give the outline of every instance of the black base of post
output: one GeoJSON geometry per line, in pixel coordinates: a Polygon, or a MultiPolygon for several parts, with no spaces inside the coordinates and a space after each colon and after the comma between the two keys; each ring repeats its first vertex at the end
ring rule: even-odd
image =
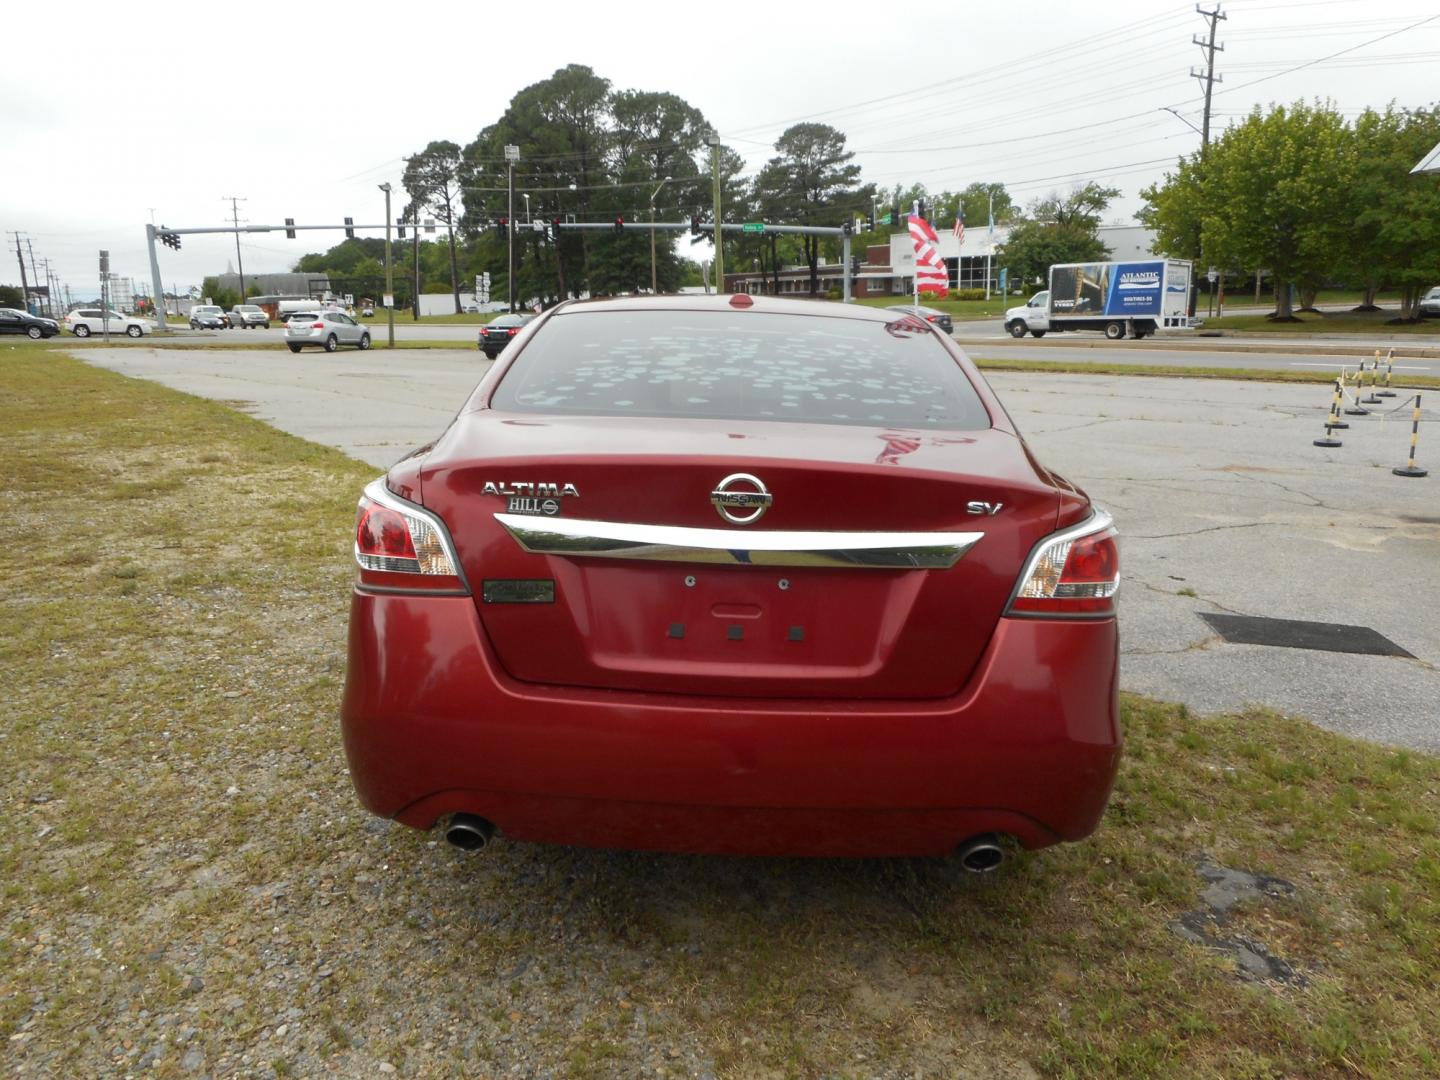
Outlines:
{"type": "Polygon", "coordinates": [[[1413,466],[1392,468],[1392,473],[1397,476],[1418,478],[1428,476],[1427,470],[1413,466]]]}
{"type": "Polygon", "coordinates": [[[1380,390],[1382,391],[1377,391],[1375,396],[1382,398],[1393,398],[1398,395],[1393,391],[1387,390],[1380,390]]]}
{"type": "Polygon", "coordinates": [[[1352,415],[1359,416],[1370,415],[1370,411],[1366,409],[1357,406],[1345,409],[1344,412],[1347,415],[1352,415]]]}
{"type": "Polygon", "coordinates": [[[1373,405],[1382,403],[1380,399],[1376,394],[1372,393],[1371,395],[1360,400],[1360,404],[1367,405],[1373,405]]]}
{"type": "Polygon", "coordinates": [[[1326,426],[1328,430],[1348,430],[1350,426],[1347,422],[1336,419],[1329,422],[1326,426]]]}
{"type": "Polygon", "coordinates": [[[1341,440],[1331,438],[1327,436],[1326,438],[1313,440],[1313,445],[1318,447],[1331,448],[1337,448],[1343,445],[1341,440]]]}

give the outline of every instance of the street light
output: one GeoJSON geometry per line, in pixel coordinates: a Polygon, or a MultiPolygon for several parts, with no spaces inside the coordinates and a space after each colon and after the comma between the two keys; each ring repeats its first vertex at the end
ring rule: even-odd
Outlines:
{"type": "Polygon", "coordinates": [[[722,226],[721,222],[722,208],[720,177],[720,154],[721,142],[717,132],[711,130],[706,133],[706,143],[712,149],[712,167],[714,214],[715,283],[717,296],[724,292],[722,226]]]}
{"type": "Polygon", "coordinates": [[[530,195],[527,193],[522,193],[522,197],[525,201],[525,205],[526,223],[528,227],[531,223],[530,200],[530,195]]]}
{"type": "MultiPolygon", "coordinates": [[[[385,257],[384,264],[386,283],[386,302],[388,326],[388,347],[393,349],[395,344],[394,327],[394,303],[391,252],[391,195],[392,187],[388,181],[377,186],[385,194],[385,257]]],[[[413,302],[418,306],[418,295],[413,302]]]]}
{"type": "Polygon", "coordinates": [[[665,176],[649,197],[649,208],[651,228],[650,233],[650,250],[652,295],[658,293],[656,263],[655,214],[655,198],[666,183],[670,181],[673,177],[665,176]]]}

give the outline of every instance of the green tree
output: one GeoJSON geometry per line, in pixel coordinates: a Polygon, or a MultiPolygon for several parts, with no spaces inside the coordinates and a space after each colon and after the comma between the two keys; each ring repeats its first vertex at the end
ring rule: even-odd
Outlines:
{"type": "MultiPolygon", "coordinates": [[[[517,211],[522,209],[522,193],[531,193],[531,215],[592,221],[595,197],[611,179],[606,158],[611,146],[610,83],[587,66],[571,64],[515,94],[499,120],[485,128],[464,148],[462,175],[465,197],[465,225],[475,232],[508,215],[508,169],[503,150],[506,145],[518,146],[521,160],[514,168],[517,211]]],[[[580,295],[587,286],[584,269],[591,237],[583,230],[562,231],[553,253],[556,295],[580,295]]],[[[481,241],[480,252],[492,274],[492,289],[507,289],[508,246],[493,230],[481,241]]],[[[515,234],[517,261],[524,253],[519,234],[515,234]]]]}
{"type": "Polygon", "coordinates": [[[1261,112],[1260,108],[1213,140],[1208,150],[1180,160],[1174,173],[1142,194],[1148,202],[1141,219],[1155,227],[1162,241],[1178,245],[1199,229],[1200,246],[1206,260],[1228,268],[1269,269],[1274,279],[1277,305],[1272,319],[1294,320],[1291,285],[1309,294],[1345,264],[1351,239],[1356,156],[1352,133],[1342,118],[1330,105],[1298,103],[1261,112]]]}
{"type": "Polygon", "coordinates": [[[950,208],[955,200],[960,204],[967,229],[976,229],[988,226],[992,209],[994,221],[997,225],[1007,223],[1015,217],[1017,212],[1013,200],[1001,182],[976,182],[969,184],[954,200],[946,192],[939,206],[950,208]]]}
{"type": "Polygon", "coordinates": [[[1380,286],[1401,287],[1401,320],[1418,318],[1415,306],[1422,291],[1440,278],[1440,186],[1433,177],[1410,175],[1411,167],[1440,140],[1440,107],[1401,111],[1391,107],[1381,113],[1369,108],[1353,122],[1354,174],[1350,189],[1351,209],[1347,217],[1350,227],[1339,267],[1348,279],[1366,289],[1362,309],[1375,310],[1374,296],[1380,286]]]}
{"type": "MultiPolygon", "coordinates": [[[[860,167],[852,162],[853,153],[845,150],[845,135],[827,124],[802,123],[789,127],[774,144],[779,155],[766,164],[778,180],[773,186],[776,214],[793,223],[813,225],[839,225],[845,218],[869,209],[873,188],[860,186],[860,167]]],[[[818,260],[822,247],[819,237],[805,236],[801,238],[802,253],[810,271],[810,295],[818,292],[818,260]]]]}
{"type": "Polygon", "coordinates": [[[7,307],[15,309],[24,309],[24,299],[22,291],[19,286],[5,285],[0,285],[0,307],[7,307]]]}
{"type": "Polygon", "coordinates": [[[463,209],[461,169],[461,147],[453,142],[441,140],[430,142],[424,150],[408,159],[402,181],[411,201],[405,212],[411,221],[419,221],[428,213],[447,228],[449,252],[450,280],[456,314],[461,313],[455,232],[463,209]]]}
{"type": "Polygon", "coordinates": [[[209,302],[217,305],[226,310],[233,308],[240,300],[238,290],[227,289],[220,286],[218,277],[211,276],[203,278],[201,288],[202,296],[207,297],[209,302]]]}
{"type": "Polygon", "coordinates": [[[997,249],[996,256],[1020,281],[1046,280],[1049,267],[1058,263],[1101,261],[1109,257],[1109,250],[1098,237],[1097,231],[1104,211],[1120,191],[1091,182],[1074,188],[1067,194],[1055,192],[1032,203],[1027,217],[1013,226],[1003,245],[997,249]]]}

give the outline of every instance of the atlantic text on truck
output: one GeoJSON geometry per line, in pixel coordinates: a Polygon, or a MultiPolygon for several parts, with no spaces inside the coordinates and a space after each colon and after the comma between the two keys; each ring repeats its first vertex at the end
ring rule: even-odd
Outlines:
{"type": "Polygon", "coordinates": [[[1158,329],[1187,330],[1199,325],[1188,313],[1193,264],[1181,260],[1161,259],[1147,261],[1057,264],[1049,268],[1049,289],[1036,294],[1026,305],[1007,310],[1004,326],[1013,337],[1022,338],[1028,333],[1041,338],[1045,333],[1078,330],[1102,331],[1110,340],[1147,337],[1158,329]]]}

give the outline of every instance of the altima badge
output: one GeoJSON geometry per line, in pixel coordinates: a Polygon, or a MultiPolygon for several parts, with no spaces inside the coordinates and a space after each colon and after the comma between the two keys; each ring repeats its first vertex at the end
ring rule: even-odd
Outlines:
{"type": "Polygon", "coordinates": [[[762,481],[750,474],[737,473],[726,476],[711,493],[710,499],[718,514],[727,522],[739,525],[748,525],[759,519],[773,502],[773,497],[762,481]],[[749,511],[748,515],[731,513],[731,509],[749,511]]]}
{"type": "Polygon", "coordinates": [[[552,516],[558,515],[562,507],[561,499],[568,496],[579,497],[578,488],[572,483],[534,482],[502,482],[484,481],[482,494],[507,497],[507,512],[512,513],[552,516]]]}

